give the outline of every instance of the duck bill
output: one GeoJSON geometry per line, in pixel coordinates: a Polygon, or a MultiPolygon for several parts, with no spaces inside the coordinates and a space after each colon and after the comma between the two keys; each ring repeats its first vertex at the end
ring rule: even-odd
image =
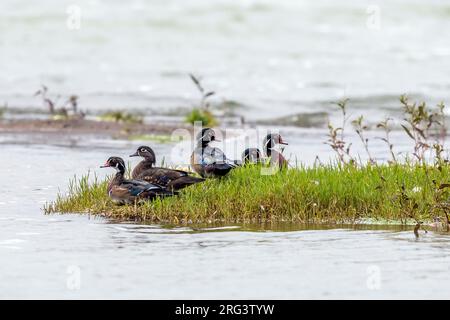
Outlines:
{"type": "Polygon", "coordinates": [[[139,156],[138,152],[134,152],[136,153],[130,155],[129,157],[135,157],[139,156]]]}
{"type": "Polygon", "coordinates": [[[286,145],[288,145],[288,143],[284,141],[280,141],[279,144],[286,145]]]}
{"type": "Polygon", "coordinates": [[[107,168],[111,166],[107,163],[99,167],[102,168],[107,168]]]}

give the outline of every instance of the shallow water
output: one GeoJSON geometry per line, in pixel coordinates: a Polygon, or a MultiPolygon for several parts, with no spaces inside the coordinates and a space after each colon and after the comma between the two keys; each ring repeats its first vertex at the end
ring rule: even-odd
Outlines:
{"type": "MultiPolygon", "coordinates": [[[[68,181],[73,175],[92,170],[102,176],[107,173],[97,168],[109,154],[126,155],[131,147],[128,142],[99,148],[69,148],[45,146],[1,145],[0,174],[2,181],[0,188],[0,298],[244,298],[450,298],[450,237],[446,234],[429,232],[416,239],[412,231],[390,226],[367,226],[354,229],[344,226],[333,229],[323,227],[290,225],[263,226],[247,225],[176,227],[112,222],[97,218],[75,215],[43,215],[40,208],[45,202],[54,199],[59,187],[64,191],[68,181]]],[[[168,153],[168,145],[155,145],[156,154],[168,153]]]]}

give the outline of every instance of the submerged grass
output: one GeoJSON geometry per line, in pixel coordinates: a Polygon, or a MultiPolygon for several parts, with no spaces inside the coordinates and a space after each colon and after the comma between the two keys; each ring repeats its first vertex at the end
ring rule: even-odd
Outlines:
{"type": "Polygon", "coordinates": [[[296,168],[270,175],[262,175],[260,166],[249,166],[236,169],[227,177],[220,179],[211,179],[183,190],[179,196],[135,205],[118,206],[112,203],[106,193],[107,181],[100,181],[96,178],[89,184],[89,175],[71,182],[68,195],[59,195],[56,201],[45,207],[45,213],[87,213],[100,215],[116,219],[174,223],[248,222],[273,222],[288,221],[306,223],[357,223],[365,219],[389,221],[397,221],[404,223],[437,220],[446,221],[449,195],[449,168],[447,164],[430,166],[429,165],[408,164],[370,165],[360,167],[353,165],[336,165],[296,168]]]}

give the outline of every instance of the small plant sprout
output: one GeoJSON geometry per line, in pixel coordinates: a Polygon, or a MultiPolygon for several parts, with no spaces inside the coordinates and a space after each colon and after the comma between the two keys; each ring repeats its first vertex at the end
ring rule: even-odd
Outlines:
{"type": "Polygon", "coordinates": [[[352,121],[352,124],[356,132],[363,144],[365,150],[368,156],[369,162],[372,164],[376,163],[375,162],[370,153],[368,145],[369,140],[365,137],[364,132],[368,130],[370,128],[365,124],[363,123],[364,119],[362,115],[356,119],[352,121]]]}
{"type": "Polygon", "coordinates": [[[342,127],[335,128],[329,121],[328,126],[329,131],[328,136],[328,140],[324,143],[329,145],[336,153],[341,164],[346,164],[347,162],[346,158],[348,159],[348,163],[354,163],[354,159],[351,157],[350,152],[351,143],[349,144],[346,143],[344,137],[344,132],[346,124],[348,120],[346,106],[349,99],[345,99],[336,103],[340,109],[342,113],[342,127]]]}
{"type": "Polygon", "coordinates": [[[385,133],[384,137],[378,138],[385,142],[388,146],[391,157],[391,159],[388,163],[397,163],[397,159],[395,154],[394,151],[394,146],[390,139],[390,133],[392,129],[391,128],[389,123],[393,120],[390,118],[386,118],[386,119],[382,121],[377,124],[377,128],[379,128],[383,129],[385,133]]]}

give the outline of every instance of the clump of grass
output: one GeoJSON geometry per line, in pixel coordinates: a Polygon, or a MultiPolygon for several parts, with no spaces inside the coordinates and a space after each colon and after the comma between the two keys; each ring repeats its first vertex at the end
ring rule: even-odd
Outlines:
{"type": "Polygon", "coordinates": [[[208,126],[213,127],[217,125],[218,123],[216,119],[212,113],[208,110],[204,110],[196,108],[194,108],[191,112],[187,114],[185,120],[187,123],[194,124],[199,122],[204,126],[208,126]]]}
{"type": "Polygon", "coordinates": [[[408,163],[387,165],[369,165],[362,167],[351,165],[325,165],[296,168],[272,175],[261,175],[260,166],[249,166],[236,169],[227,177],[222,179],[211,179],[183,190],[179,196],[132,206],[116,206],[110,201],[106,191],[107,181],[88,184],[88,177],[84,177],[71,183],[68,196],[59,196],[55,202],[45,207],[45,213],[86,213],[97,214],[121,220],[135,220],[157,222],[240,222],[261,222],[290,221],[306,223],[355,223],[366,218],[405,223],[427,220],[432,220],[437,217],[445,217],[450,207],[446,202],[449,196],[449,184],[441,182],[449,180],[449,166],[434,167],[408,163]]]}
{"type": "Polygon", "coordinates": [[[130,113],[125,111],[109,111],[99,116],[99,119],[103,121],[107,121],[120,123],[139,124],[143,123],[143,119],[142,115],[130,113]]]}
{"type": "Polygon", "coordinates": [[[183,136],[176,136],[160,134],[143,134],[141,135],[132,135],[127,138],[130,140],[151,141],[162,143],[179,142],[183,140],[183,136]]]}
{"type": "Polygon", "coordinates": [[[89,173],[79,178],[76,177],[69,182],[69,191],[66,195],[58,194],[57,198],[53,204],[44,206],[44,211],[49,212],[58,207],[59,212],[68,212],[72,210],[74,212],[89,212],[89,208],[95,203],[99,205],[107,205],[108,199],[104,197],[108,182],[106,181],[99,181],[96,175],[91,183],[90,179],[91,175],[89,173]]]}
{"type": "Polygon", "coordinates": [[[198,106],[192,109],[192,111],[186,115],[185,121],[188,123],[193,124],[200,122],[204,126],[216,126],[218,123],[218,121],[210,110],[210,104],[208,99],[216,93],[213,91],[209,91],[205,90],[200,81],[200,79],[191,74],[189,75],[201,95],[201,99],[198,106]]]}

